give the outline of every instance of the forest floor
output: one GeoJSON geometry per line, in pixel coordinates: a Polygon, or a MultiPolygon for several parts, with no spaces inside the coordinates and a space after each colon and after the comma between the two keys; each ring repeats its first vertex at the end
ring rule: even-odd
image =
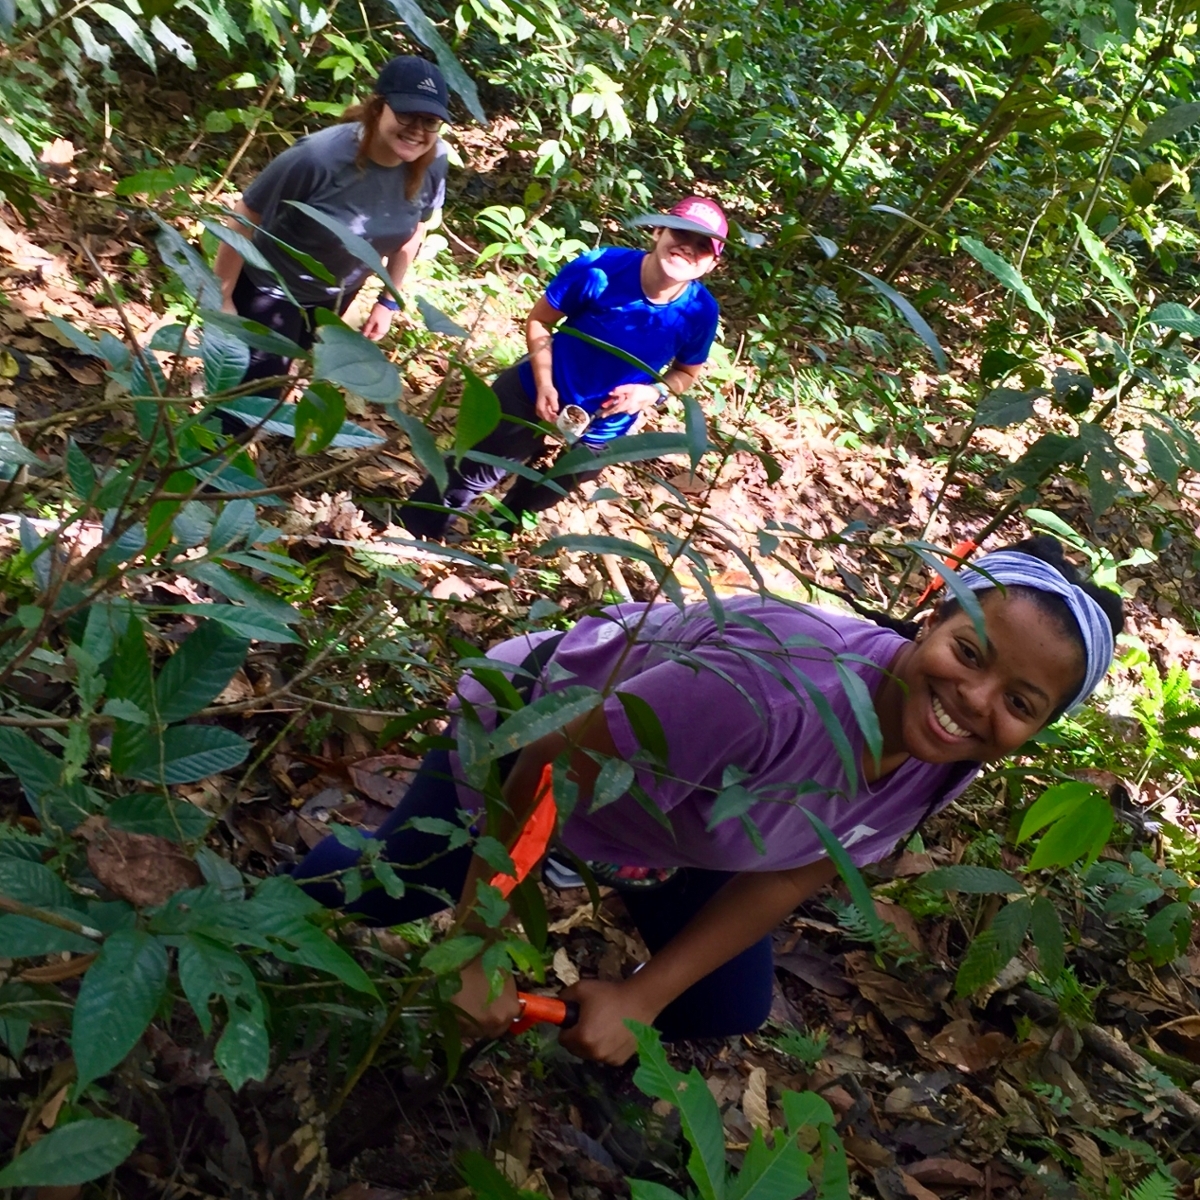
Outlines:
{"type": "MultiPolygon", "coordinates": [[[[879,905],[913,947],[911,960],[886,967],[852,938],[818,898],[777,931],[778,984],[770,1029],[759,1036],[673,1048],[678,1062],[697,1064],[722,1108],[728,1146],[735,1160],[786,1088],[819,1090],[838,1113],[856,1187],[883,1200],[1026,1200],[1102,1193],[1110,1173],[1129,1182],[1164,1164],[1190,1200],[1200,1158],[1195,1125],[1200,1106],[1181,1104],[1165,1076],[1123,1071],[1096,1052],[1095,1028],[1124,1044],[1154,1047],[1200,1069],[1200,948],[1158,970],[1130,956],[1127,942],[1080,907],[1073,960],[1098,992],[1094,1024],[1084,1029],[1047,1020],[1022,976],[974,1001],[953,998],[954,969],[965,948],[962,910],[915,916],[897,902],[879,905]],[[789,1027],[828,1038],[808,1064],[775,1047],[775,1036],[789,1027]]],[[[380,557],[405,561],[463,636],[486,648],[509,615],[539,596],[546,562],[529,548],[556,532],[644,538],[672,487],[703,501],[730,544],[706,543],[719,591],[753,587],[750,563],[775,591],[808,595],[797,573],[873,605],[885,601],[888,561],[870,541],[920,537],[949,546],[979,530],[1003,502],[987,466],[1017,457],[1030,437],[983,430],[961,479],[933,513],[947,453],[967,414],[940,400],[927,427],[849,437],[836,412],[801,407],[754,412],[753,430],[784,470],[773,484],[754,455],[732,455],[717,477],[668,459],[638,473],[610,468],[602,484],[627,499],[562,505],[507,550],[511,576],[493,553],[471,561],[398,547],[393,509],[419,475],[395,426],[365,410],[353,418],[388,440],[370,456],[344,451],[298,461],[285,441],[265,437],[253,448],[261,476],[278,486],[333,466],[339,472],[292,495],[280,519],[295,556],[315,564],[314,605],[335,601],[361,586],[380,557]],[[854,549],[796,540],[789,570],[755,538],[768,522],[818,541],[858,521],[864,530],[854,549]]],[[[431,1093],[410,1066],[370,1072],[332,1128],[324,1128],[316,1043],[294,1051],[267,1081],[231,1094],[205,1055],[154,1029],[145,1042],[163,1128],[135,1159],[147,1194],[298,1197],[326,1191],[342,1200],[382,1200],[430,1192],[465,1197],[452,1162],[461,1149],[486,1146],[514,1185],[562,1200],[627,1195],[626,1176],[680,1183],[678,1129],[666,1105],[649,1106],[632,1085],[630,1072],[580,1065],[536,1031],[479,1055],[451,1086],[431,1093]]],[[[0,209],[0,404],[23,421],[61,416],[77,440],[101,448],[112,431],[109,416],[79,422],[71,411],[105,396],[101,368],[63,344],[48,316],[142,340],[168,319],[144,299],[127,298],[118,309],[96,285],[83,247],[116,276],[129,274],[129,247],[144,235],[114,208],[45,204],[32,228],[0,209]]],[[[210,840],[243,869],[264,875],[323,836],[330,820],[376,826],[395,803],[414,760],[376,742],[383,718],[340,714],[317,750],[284,738],[253,777],[219,776],[184,789],[222,817],[210,840]]],[[[1129,628],[1162,668],[1181,663],[1200,683],[1200,640],[1193,633],[1200,597],[1194,562],[1200,512],[1179,506],[1169,517],[1177,536],[1138,572],[1129,628]]],[[[556,979],[568,985],[579,973],[619,979],[646,955],[614,894],[595,912],[585,893],[547,891],[556,979]]],[[[903,900],[907,881],[933,866],[970,860],[974,844],[1004,834],[1011,800],[1002,781],[987,782],[929,825],[919,848],[902,851],[876,873],[903,900]]],[[[1144,546],[1153,481],[1095,522],[1082,489],[1060,478],[1040,502],[1121,561],[1144,546]]],[[[613,568],[566,553],[554,564],[564,583],[552,600],[571,610],[624,589],[636,599],[650,588],[635,564],[613,568]]],[[[431,349],[406,363],[406,403],[419,407],[446,370],[447,350],[431,337],[431,349]]],[[[267,650],[256,652],[223,698],[251,699],[277,668],[267,650]]],[[[470,328],[478,317],[489,339],[518,338],[511,316],[470,311],[469,300],[455,317],[470,328]]],[[[53,423],[30,444],[50,462],[62,451],[53,423]]],[[[155,586],[194,602],[207,594],[189,581],[162,579],[155,586]]],[[[935,381],[917,374],[905,381],[915,399],[934,394],[935,381]]],[[[996,532],[995,544],[1027,535],[1017,517],[996,532]]],[[[248,737],[268,729],[270,717],[246,713],[248,737]]],[[[731,385],[722,422],[746,408],[731,385]]],[[[0,512],[3,535],[16,538],[15,522],[0,512]]],[[[962,313],[962,344],[967,345],[972,314],[962,313]]]]}

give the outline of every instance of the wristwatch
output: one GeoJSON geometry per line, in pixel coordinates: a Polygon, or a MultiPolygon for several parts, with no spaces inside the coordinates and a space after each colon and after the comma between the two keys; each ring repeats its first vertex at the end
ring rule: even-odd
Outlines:
{"type": "Polygon", "coordinates": [[[658,393],[659,399],[655,402],[659,406],[665,403],[673,394],[670,388],[663,381],[655,381],[652,385],[658,393]]]}

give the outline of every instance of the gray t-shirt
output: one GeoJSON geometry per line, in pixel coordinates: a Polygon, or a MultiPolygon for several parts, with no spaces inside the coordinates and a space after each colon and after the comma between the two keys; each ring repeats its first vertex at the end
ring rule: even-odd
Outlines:
{"type": "MultiPolygon", "coordinates": [[[[281,274],[298,303],[341,308],[372,272],[344,247],[336,235],[285,201],[298,200],[335,218],[372,244],[381,257],[388,258],[411,238],[418,223],[428,221],[443,204],[447,171],[446,145],[439,141],[437,157],[427,170],[415,200],[405,199],[406,164],[385,168],[369,160],[364,169],[355,164],[361,129],[357,122],[332,126],[302,138],[272,161],[243,193],[244,204],[262,217],[260,227],[253,237],[254,245],[281,274]],[[264,230],[320,262],[339,282],[337,286],[327,285],[266,235],[264,230]]],[[[278,282],[268,273],[248,263],[243,267],[257,288],[282,296],[278,282]]]]}

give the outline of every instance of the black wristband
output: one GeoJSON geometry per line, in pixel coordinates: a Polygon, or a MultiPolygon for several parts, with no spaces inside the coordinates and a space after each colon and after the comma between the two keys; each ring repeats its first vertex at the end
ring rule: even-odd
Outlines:
{"type": "Polygon", "coordinates": [[[399,311],[401,306],[398,300],[389,293],[381,292],[375,303],[393,312],[399,311]]]}

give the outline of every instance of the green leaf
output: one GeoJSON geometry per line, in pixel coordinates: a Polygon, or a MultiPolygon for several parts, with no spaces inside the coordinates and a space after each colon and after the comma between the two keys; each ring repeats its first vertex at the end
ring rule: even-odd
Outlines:
{"type": "Polygon", "coordinates": [[[546,480],[584,470],[598,470],[610,465],[661,458],[665,455],[691,453],[686,433],[651,432],[621,436],[612,440],[594,452],[584,446],[577,446],[557,458],[552,467],[545,475],[546,480]]]}
{"type": "Polygon", "coordinates": [[[154,52],[141,30],[139,23],[126,11],[104,2],[94,2],[91,6],[91,11],[111,25],[134,53],[154,71],[156,66],[154,52]]]}
{"type": "Polygon", "coordinates": [[[218,621],[205,621],[183,643],[162,668],[155,683],[155,692],[159,719],[164,723],[181,721],[209,704],[224,690],[245,660],[249,645],[248,640],[234,636],[218,621]]]}
{"type": "Polygon", "coordinates": [[[465,338],[470,335],[468,331],[423,297],[418,295],[416,299],[416,304],[427,329],[432,332],[459,338],[465,338]]]}
{"type": "Polygon", "coordinates": [[[1171,488],[1175,486],[1184,463],[1180,458],[1174,444],[1157,428],[1148,424],[1143,424],[1142,431],[1145,454],[1154,479],[1164,482],[1171,488]]]}
{"type": "Polygon", "coordinates": [[[638,1047],[639,1063],[633,1082],[648,1096],[666,1101],[679,1109],[683,1131],[691,1148],[687,1167],[702,1200],[725,1200],[725,1136],[718,1107],[701,1074],[695,1067],[685,1076],[668,1063],[657,1029],[631,1020],[626,1023],[634,1033],[638,1047]]]}
{"type": "Polygon", "coordinates": [[[250,319],[203,306],[198,315],[203,319],[206,330],[214,327],[253,348],[289,359],[305,356],[305,352],[301,346],[266,326],[250,319]]]}
{"type": "Polygon", "coordinates": [[[823,1125],[819,1129],[820,1142],[822,1153],[822,1167],[820,1181],[817,1186],[816,1200],[848,1200],[850,1193],[850,1186],[847,1156],[843,1143],[831,1126],[823,1125]]]}
{"type": "Polygon", "coordinates": [[[741,784],[735,783],[723,789],[714,799],[706,825],[706,830],[711,831],[725,821],[742,817],[753,807],[757,800],[756,796],[741,784]]]}
{"type": "Polygon", "coordinates": [[[632,1179],[628,1180],[632,1200],[685,1200],[680,1194],[661,1184],[651,1181],[632,1179]]]}
{"type": "Polygon", "coordinates": [[[145,195],[154,200],[168,191],[189,186],[196,178],[198,173],[195,169],[182,165],[171,167],[151,168],[138,172],[119,181],[113,189],[114,193],[121,196],[145,195]]]}
{"type": "Polygon", "coordinates": [[[210,603],[173,606],[172,612],[177,613],[189,612],[219,624],[232,634],[242,638],[270,642],[299,644],[302,640],[281,622],[248,606],[210,603]]]}
{"type": "Polygon", "coordinates": [[[730,1182],[727,1194],[728,1200],[796,1200],[801,1179],[807,1184],[807,1172],[812,1163],[811,1157],[800,1149],[794,1138],[776,1135],[773,1146],[768,1148],[762,1131],[756,1128],[752,1133],[750,1145],[745,1153],[741,1169],[730,1182]]]}
{"type": "Polygon", "coordinates": [[[0,1188],[42,1187],[67,1187],[85,1183],[111,1172],[129,1157],[142,1136],[136,1126],[124,1120],[86,1118],[58,1126],[0,1171],[0,1188]]]}
{"type": "Polygon", "coordinates": [[[1053,904],[1046,896],[1039,895],[1033,898],[1031,906],[1030,925],[1032,939],[1038,952],[1040,973],[1052,984],[1061,975],[1065,961],[1065,939],[1062,924],[1053,904]]]}
{"type": "Polygon", "coordinates": [[[112,934],[105,942],[99,956],[83,978],[73,1014],[71,1043],[77,1069],[76,1097],[80,1095],[90,1082],[114,1069],[136,1045],[153,1016],[165,992],[169,965],[167,953],[162,943],[141,930],[123,929],[112,934]]]}
{"type": "Polygon", "coordinates": [[[1168,302],[1160,305],[1150,312],[1146,319],[1148,323],[1171,329],[1194,336],[1200,336],[1200,315],[1184,305],[1176,302],[1168,302]]]}
{"type": "Polygon", "coordinates": [[[955,985],[956,994],[962,997],[969,996],[993,980],[1007,961],[1000,952],[995,934],[990,928],[977,934],[972,939],[957,971],[955,985]]]}
{"type": "Polygon", "coordinates": [[[1091,795],[1085,797],[1057,820],[1042,837],[1029,863],[1029,870],[1033,870],[1068,866],[1081,858],[1085,859],[1085,865],[1096,859],[1108,840],[1114,821],[1111,806],[1107,798],[1093,789],[1091,795]]]}
{"type": "Polygon", "coordinates": [[[11,914],[0,916],[0,957],[11,958],[27,958],[62,952],[89,953],[97,950],[97,943],[77,934],[52,926],[34,918],[11,914]]]}
{"type": "Polygon", "coordinates": [[[161,793],[137,793],[121,797],[111,803],[107,811],[109,821],[112,826],[127,832],[161,837],[180,843],[195,841],[202,837],[212,822],[212,818],[192,803],[161,793]]]}
{"type": "Polygon", "coordinates": [[[219,393],[235,387],[241,382],[249,364],[250,348],[244,341],[231,336],[224,330],[214,324],[206,327],[200,345],[200,351],[205,373],[206,390],[210,393],[219,393]]]}
{"type": "Polygon", "coordinates": [[[1025,937],[1031,917],[1031,903],[1029,897],[1023,897],[1008,904],[997,913],[990,928],[996,939],[996,943],[1002,959],[1002,966],[1017,954],[1025,937]]]}
{"type": "Polygon", "coordinates": [[[463,455],[495,430],[501,419],[501,408],[499,399],[491,387],[480,377],[463,365],[464,388],[455,430],[455,458],[460,461],[463,455]]]}
{"type": "Polygon", "coordinates": [[[371,402],[390,404],[401,396],[401,385],[398,371],[378,345],[339,321],[335,324],[324,324],[319,329],[313,351],[313,370],[315,379],[329,381],[371,402]]]}
{"type": "Polygon", "coordinates": [[[1080,437],[1087,453],[1085,467],[1093,513],[1099,516],[1111,506],[1124,482],[1120,452],[1111,434],[1101,426],[1088,422],[1081,422],[1079,426],[1080,437]]]}
{"type": "Polygon", "coordinates": [[[599,555],[614,554],[620,557],[640,561],[653,568],[661,568],[662,564],[654,552],[628,539],[602,535],[560,535],[547,540],[536,548],[535,553],[541,557],[550,557],[562,550],[599,555]]]}
{"type": "Polygon", "coordinates": [[[460,1155],[457,1166],[459,1173],[468,1186],[468,1190],[479,1200],[533,1200],[537,1193],[520,1190],[483,1154],[475,1150],[468,1150],[460,1155]]]}
{"type": "Polygon", "coordinates": [[[669,759],[669,749],[665,733],[657,714],[651,705],[642,697],[633,693],[626,693],[618,691],[615,696],[621,703],[630,726],[641,748],[647,752],[659,764],[666,766],[669,759]]]}
{"type": "Polygon", "coordinates": [[[975,424],[1003,429],[1032,418],[1034,412],[1032,401],[1041,393],[1040,389],[1023,391],[1007,388],[996,388],[987,393],[980,402],[975,414],[975,424]]]}
{"type": "Polygon", "coordinates": [[[693,472],[697,471],[701,461],[709,446],[709,442],[705,415],[698,401],[686,395],[683,399],[685,414],[685,425],[688,442],[691,467],[693,472]]]}
{"type": "Polygon", "coordinates": [[[214,1058],[232,1089],[237,1092],[248,1080],[265,1080],[270,1068],[270,1042],[262,1002],[250,1010],[240,1006],[231,1007],[225,1029],[215,1048],[214,1058]]]}
{"type": "Polygon", "coordinates": [[[443,493],[448,485],[448,472],[444,457],[438,449],[436,441],[424,423],[417,417],[395,410],[392,415],[408,436],[413,454],[420,466],[432,477],[438,488],[439,493],[443,493]]]}
{"type": "Polygon", "coordinates": [[[546,694],[505,720],[489,738],[488,759],[499,759],[550,733],[557,731],[574,719],[590,712],[602,703],[602,695],[594,689],[579,684],[546,694]]]}
{"type": "Polygon", "coordinates": [[[908,299],[884,281],[865,271],[850,267],[852,271],[861,277],[890,302],[901,314],[929,350],[937,366],[939,373],[946,373],[948,369],[948,361],[937,337],[933,330],[908,299]]]}
{"type": "Polygon", "coordinates": [[[967,894],[1024,895],[1025,889],[1021,883],[1006,872],[986,867],[961,865],[938,868],[920,876],[920,886],[961,892],[967,894]]]}
{"type": "Polygon", "coordinates": [[[1131,304],[1137,304],[1137,298],[1128,279],[1117,265],[1104,243],[1088,226],[1078,213],[1072,213],[1078,235],[1090,259],[1104,278],[1131,304]]]}
{"type": "Polygon", "coordinates": [[[860,675],[849,669],[845,663],[835,658],[834,663],[838,677],[846,697],[849,701],[856,721],[863,736],[865,748],[877,764],[881,763],[882,751],[882,733],[870,688],[860,675]]]}
{"type": "Polygon", "coordinates": [[[972,620],[973,627],[981,642],[986,645],[986,621],[980,601],[976,593],[965,585],[954,566],[946,564],[940,557],[929,548],[917,543],[906,543],[906,547],[914,552],[933,572],[941,577],[947,592],[960,606],[964,612],[972,620]]]}
{"type": "Polygon", "coordinates": [[[217,591],[231,600],[242,602],[268,615],[275,621],[290,624],[300,620],[300,615],[295,608],[279,599],[262,587],[211,560],[188,562],[185,569],[189,575],[217,591]]]}
{"type": "Polygon", "coordinates": [[[1200,123],[1200,102],[1187,102],[1168,110],[1147,125],[1139,145],[1144,149],[1161,141],[1170,139],[1200,123]]]}
{"type": "Polygon", "coordinates": [[[481,125],[487,125],[487,118],[482,108],[476,87],[425,12],[415,0],[389,0],[392,6],[400,18],[419,42],[433,52],[439,67],[448,84],[462,99],[472,117],[481,125]]]}
{"type": "Polygon", "coordinates": [[[963,236],[958,242],[976,261],[993,275],[1007,288],[1021,298],[1025,305],[1049,326],[1053,325],[1052,319],[1039,302],[1017,268],[973,238],[963,236]]]}
{"type": "Polygon", "coordinates": [[[1019,844],[1048,825],[1071,812],[1088,797],[1102,794],[1094,785],[1077,781],[1059,783],[1046,789],[1023,816],[1016,840],[1019,844]]]}
{"type": "MultiPolygon", "coordinates": [[[[108,691],[110,698],[130,701],[155,724],[155,696],[149,656],[141,623],[133,619],[128,624],[116,650],[108,691]]],[[[126,772],[131,764],[148,751],[153,739],[146,722],[117,720],[114,725],[110,756],[113,770],[119,774],[126,772]]]]}
{"type": "Polygon", "coordinates": [[[593,789],[592,803],[589,812],[593,812],[617,800],[628,792],[634,780],[634,768],[622,759],[613,757],[606,760],[598,773],[593,789]]]}
{"type": "Polygon", "coordinates": [[[484,947],[484,939],[475,935],[463,935],[439,943],[430,948],[421,959],[421,967],[439,976],[456,971],[479,955],[484,947]]]}
{"type": "Polygon", "coordinates": [[[217,726],[183,725],[170,727],[162,733],[161,746],[151,741],[143,755],[127,766],[124,773],[135,779],[162,785],[197,781],[239,765],[247,758],[251,744],[231,731],[217,726]]]}
{"type": "Polygon", "coordinates": [[[833,1126],[836,1122],[836,1118],[828,1102],[821,1096],[809,1091],[803,1092],[785,1091],[781,1101],[789,1130],[794,1134],[804,1127],[833,1126]]]}
{"type": "Polygon", "coordinates": [[[850,893],[851,899],[865,925],[873,937],[882,936],[884,923],[878,914],[871,893],[858,869],[834,833],[811,811],[803,810],[806,816],[850,893]]]}
{"type": "Polygon", "coordinates": [[[61,761],[38,745],[29,735],[14,727],[0,726],[0,760],[18,778],[29,802],[38,812],[41,798],[56,789],[60,783],[63,766],[61,761]]]}
{"type": "Polygon", "coordinates": [[[298,453],[305,455],[313,455],[325,449],[334,439],[344,423],[346,410],[344,398],[337,388],[326,382],[317,380],[305,391],[297,406],[295,417],[295,446],[298,453]]]}
{"type": "Polygon", "coordinates": [[[41,863],[22,858],[5,857],[0,859],[0,894],[24,904],[34,907],[52,910],[72,910],[79,906],[75,896],[55,873],[41,863]]]}
{"type": "Polygon", "coordinates": [[[91,462],[72,437],[68,439],[66,462],[67,474],[76,496],[85,501],[90,498],[96,487],[96,472],[91,462]]]}

